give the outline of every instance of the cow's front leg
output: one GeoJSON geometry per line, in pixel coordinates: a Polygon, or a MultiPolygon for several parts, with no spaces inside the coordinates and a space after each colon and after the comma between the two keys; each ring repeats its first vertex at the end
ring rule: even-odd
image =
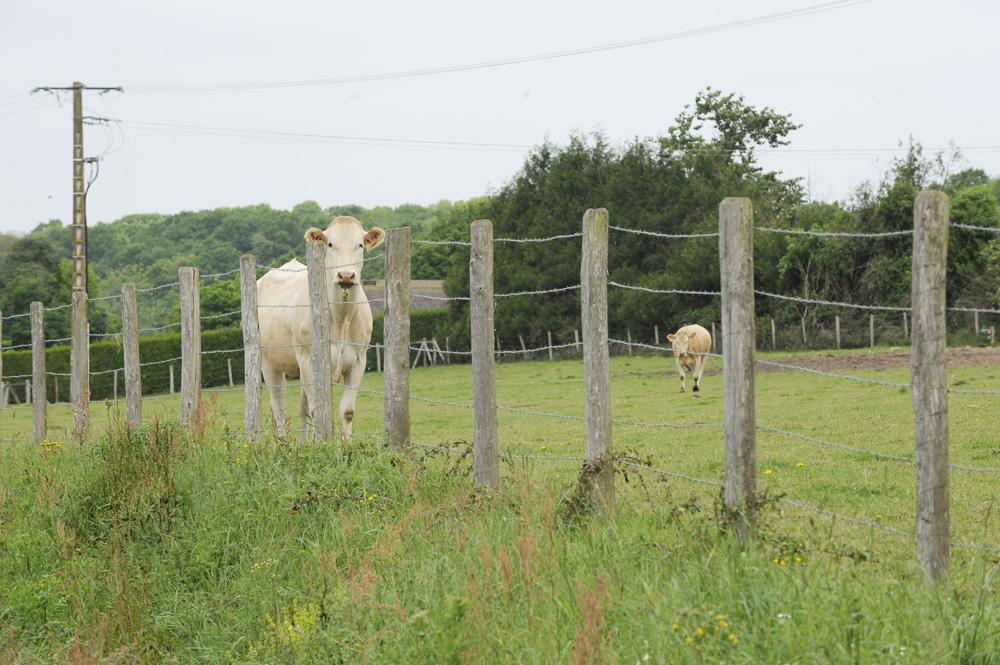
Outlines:
{"type": "Polygon", "coordinates": [[[676,364],[680,377],[681,386],[680,391],[681,393],[685,392],[685,377],[686,377],[683,364],[678,360],[676,364]]]}
{"type": "Polygon", "coordinates": [[[345,385],[340,402],[340,429],[344,443],[348,442],[352,434],[352,427],[357,393],[363,378],[366,362],[367,349],[362,347],[349,366],[344,366],[344,381],[345,385]]]}

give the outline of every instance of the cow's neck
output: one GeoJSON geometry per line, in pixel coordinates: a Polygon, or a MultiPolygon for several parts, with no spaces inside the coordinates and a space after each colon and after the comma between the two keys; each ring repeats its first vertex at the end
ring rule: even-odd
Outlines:
{"type": "Polygon", "coordinates": [[[357,311],[362,294],[361,286],[357,285],[345,289],[332,281],[328,286],[328,292],[330,296],[331,339],[346,339],[346,332],[357,311]]]}

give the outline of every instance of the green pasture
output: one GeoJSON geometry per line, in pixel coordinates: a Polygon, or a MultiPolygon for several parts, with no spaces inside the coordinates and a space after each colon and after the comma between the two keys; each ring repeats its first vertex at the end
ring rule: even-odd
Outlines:
{"type": "MultiPolygon", "coordinates": [[[[143,402],[144,427],[130,431],[122,425],[124,404],[92,404],[91,440],[73,441],[69,406],[49,407],[49,436],[43,446],[12,440],[31,437],[31,409],[1,412],[0,528],[0,662],[342,663],[710,663],[1000,662],[1000,627],[994,577],[1000,553],[953,546],[949,582],[930,588],[917,562],[915,539],[788,504],[787,500],[910,534],[915,532],[915,465],[800,438],[805,437],[895,456],[913,457],[912,398],[907,389],[789,371],[757,374],[757,424],[801,436],[758,430],[758,486],[764,501],[754,542],[742,548],[727,532],[719,499],[723,460],[721,359],[711,358],[699,393],[681,393],[672,357],[638,354],[611,358],[615,455],[665,473],[618,465],[618,511],[612,516],[592,515],[579,497],[580,460],[585,451],[584,421],[523,412],[583,417],[583,369],[581,360],[503,362],[496,367],[503,486],[495,493],[472,489],[470,456],[415,446],[411,454],[395,458],[384,449],[381,394],[359,394],[353,442],[319,445],[273,439],[249,445],[238,433],[243,423],[242,392],[205,393],[201,433],[183,433],[176,427],[178,396],[143,402]]],[[[412,440],[461,452],[472,446],[472,408],[472,382],[469,364],[412,369],[412,440]]],[[[953,393],[949,399],[950,462],[961,467],[1000,468],[1000,396],[953,393]]],[[[995,507],[999,473],[951,470],[951,541],[1000,549],[995,507]]],[[[1000,367],[948,369],[949,388],[1000,391],[1000,367]]],[[[850,376],[906,384],[908,370],[867,371],[859,365],[850,376]]],[[[369,372],[362,388],[381,391],[382,374],[369,372]]]]}

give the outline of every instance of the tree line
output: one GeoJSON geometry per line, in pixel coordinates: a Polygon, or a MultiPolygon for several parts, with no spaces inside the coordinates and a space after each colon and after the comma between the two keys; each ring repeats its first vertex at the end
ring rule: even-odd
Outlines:
{"type": "MultiPolygon", "coordinates": [[[[310,200],[286,212],[262,205],[166,215],[138,214],[89,228],[90,298],[119,293],[122,282],[134,282],[140,290],[174,282],[180,266],[197,266],[203,275],[233,272],[242,253],[254,253],[260,265],[275,266],[305,254],[304,231],[311,226],[325,227],[334,215],[352,215],[367,227],[411,227],[414,240],[468,241],[470,223],[478,219],[492,219],[495,237],[542,238],[578,232],[586,208],[607,207],[613,226],[665,234],[717,233],[719,201],[730,195],[752,199],[756,226],[832,232],[875,233],[912,229],[913,202],[919,189],[940,188],[951,196],[951,223],[1000,228],[1000,182],[977,168],[955,169],[961,154],[927,156],[912,137],[879,182],[862,182],[845,202],[808,201],[803,182],[760,167],[756,150],[787,145],[797,126],[789,115],[747,104],[742,96],[705,89],[674,120],[664,135],[612,145],[601,133],[573,135],[565,146],[546,142],[529,153],[523,165],[498,191],[469,201],[366,209],[352,204],[325,208],[310,200]]],[[[858,304],[905,306],[909,305],[912,235],[865,239],[758,233],[755,237],[756,289],[809,299],[858,304]]],[[[667,239],[612,231],[608,278],[615,282],[657,290],[716,291],[719,283],[718,238],[667,239]]],[[[54,306],[70,303],[71,227],[54,219],[21,238],[0,235],[0,309],[6,314],[27,312],[32,299],[54,306]]],[[[580,281],[580,241],[569,240],[546,243],[501,243],[495,247],[496,294],[573,286],[580,281]]],[[[948,242],[948,306],[991,308],[1000,305],[1000,234],[953,228],[948,242]]],[[[609,325],[612,331],[633,327],[678,327],[689,322],[719,321],[719,297],[651,293],[613,288],[609,290],[609,325]]],[[[580,325],[579,291],[498,300],[495,319],[500,339],[532,338],[538,344],[549,330],[566,341],[580,325]]],[[[444,279],[450,296],[468,296],[468,247],[418,244],[412,249],[414,279],[444,279]]],[[[829,321],[834,315],[851,316],[858,312],[794,302],[758,299],[757,315],[787,324],[829,321]]],[[[201,297],[204,315],[239,310],[239,288],[236,274],[204,281],[201,297]]],[[[141,327],[157,327],[180,321],[176,290],[162,289],[140,305],[141,327]]],[[[457,341],[468,338],[468,303],[454,300],[437,333],[457,341]]],[[[114,308],[94,308],[91,317],[91,333],[115,332],[121,325],[114,308]]],[[[4,322],[5,345],[30,341],[27,317],[4,322]]],[[[49,339],[69,336],[69,309],[49,313],[46,320],[49,339]]],[[[380,278],[385,264],[379,258],[366,264],[364,278],[380,278]]],[[[204,320],[205,328],[238,325],[239,317],[204,320]]]]}

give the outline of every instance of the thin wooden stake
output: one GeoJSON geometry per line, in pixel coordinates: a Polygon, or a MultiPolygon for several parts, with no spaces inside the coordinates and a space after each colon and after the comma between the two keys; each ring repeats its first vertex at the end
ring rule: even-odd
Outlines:
{"type": "Polygon", "coordinates": [[[34,395],[33,410],[33,441],[38,444],[46,438],[47,428],[47,416],[45,339],[44,332],[44,305],[38,301],[30,303],[30,314],[32,357],[32,387],[34,395]]]}
{"type": "Polygon", "coordinates": [[[332,394],[331,383],[332,379],[330,341],[330,329],[329,292],[326,261],[326,245],[322,240],[307,241],[307,273],[310,307],[311,340],[310,357],[312,405],[312,422],[319,440],[325,442],[331,441],[333,437],[332,394]]]}

